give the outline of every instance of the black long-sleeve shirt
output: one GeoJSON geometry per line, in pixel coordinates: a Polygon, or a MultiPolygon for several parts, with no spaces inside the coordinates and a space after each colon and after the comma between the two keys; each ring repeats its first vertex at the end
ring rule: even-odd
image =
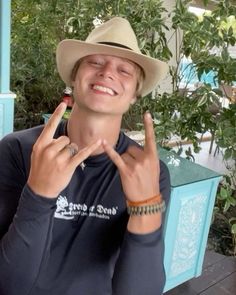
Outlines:
{"type": "MultiPolygon", "coordinates": [[[[34,128],[9,134],[0,141],[0,295],[112,295],[155,295],[162,294],[165,281],[165,275],[163,263],[164,244],[162,227],[154,232],[145,235],[131,233],[127,231],[128,216],[126,212],[126,202],[119,175],[118,170],[106,154],[92,156],[85,160],[85,167],[81,165],[76,170],[68,186],[54,200],[35,195],[27,185],[32,147],[44,127],[39,126],[34,128]]],[[[160,190],[167,204],[170,196],[170,183],[168,170],[164,164],[160,161],[160,190]]],[[[120,154],[124,153],[130,144],[135,143],[121,132],[116,150],[120,154]]],[[[55,134],[55,138],[65,134],[65,122],[61,122],[55,134]]]]}

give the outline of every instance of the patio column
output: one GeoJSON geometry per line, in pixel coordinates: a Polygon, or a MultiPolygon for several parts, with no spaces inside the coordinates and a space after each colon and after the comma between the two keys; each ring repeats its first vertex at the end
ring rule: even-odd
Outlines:
{"type": "Polygon", "coordinates": [[[0,139],[5,135],[13,131],[14,111],[14,99],[16,95],[10,91],[10,30],[11,8],[11,0],[0,0],[0,139]]]}
{"type": "MultiPolygon", "coordinates": [[[[164,30],[165,35],[167,40],[168,46],[172,54],[172,58],[168,61],[168,65],[174,67],[178,66],[177,65],[177,61],[179,54],[180,46],[182,39],[182,33],[179,29],[174,35],[174,31],[172,28],[172,23],[171,19],[173,16],[173,11],[175,7],[176,3],[176,0],[163,0],[163,7],[168,11],[162,14],[166,19],[165,25],[170,29],[168,30],[164,30]]],[[[168,76],[164,79],[163,79],[159,87],[160,87],[160,93],[166,92],[168,93],[172,93],[173,89],[171,88],[173,87],[172,83],[172,79],[170,75],[166,75],[168,76]]]]}

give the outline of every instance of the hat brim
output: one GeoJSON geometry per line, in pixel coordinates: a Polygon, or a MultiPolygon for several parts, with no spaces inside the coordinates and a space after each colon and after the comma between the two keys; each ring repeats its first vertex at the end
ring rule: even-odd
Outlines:
{"type": "Polygon", "coordinates": [[[82,58],[89,55],[97,54],[101,54],[112,55],[128,59],[134,62],[140,66],[143,70],[145,75],[143,83],[142,91],[141,95],[144,96],[146,95],[156,88],[159,81],[163,79],[166,75],[168,70],[168,65],[164,62],[147,56],[142,54],[137,53],[131,50],[113,46],[101,44],[93,43],[89,43],[84,41],[69,39],[65,39],[59,43],[56,53],[56,58],[58,71],[60,76],[67,86],[71,86],[71,73],[74,66],[77,61],[82,58]]]}

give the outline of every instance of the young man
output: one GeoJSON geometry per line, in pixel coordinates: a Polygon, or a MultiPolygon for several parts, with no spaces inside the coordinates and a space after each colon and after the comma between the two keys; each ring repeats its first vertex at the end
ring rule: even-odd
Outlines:
{"type": "Polygon", "coordinates": [[[85,41],[65,40],[60,43],[57,50],[57,64],[59,73],[66,85],[73,88],[74,105],[68,122],[60,120],[67,106],[63,103],[60,104],[46,125],[14,133],[7,136],[0,142],[0,222],[1,240],[0,263],[0,295],[7,295],[96,295],[140,295],[162,294],[165,281],[163,262],[163,213],[170,194],[169,174],[163,163],[158,160],[151,115],[146,113],[144,117],[145,135],[145,144],[142,149],[120,131],[122,116],[136,100],[138,96],[143,96],[154,89],[158,80],[164,76],[168,67],[162,62],[141,54],[138,48],[136,37],[128,21],[119,17],[115,17],[92,31],[85,41]]]}

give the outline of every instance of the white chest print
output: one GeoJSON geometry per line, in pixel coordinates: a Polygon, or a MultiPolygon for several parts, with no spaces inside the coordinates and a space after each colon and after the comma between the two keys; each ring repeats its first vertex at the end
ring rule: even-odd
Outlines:
{"type": "Polygon", "coordinates": [[[85,216],[99,218],[106,219],[110,219],[110,218],[118,213],[118,207],[104,207],[103,205],[99,204],[95,206],[87,206],[84,202],[83,204],[77,203],[73,203],[71,202],[69,203],[66,196],[62,196],[60,195],[57,200],[56,204],[57,206],[56,210],[54,214],[54,217],[59,219],[72,220],[77,216],[85,216]]]}

